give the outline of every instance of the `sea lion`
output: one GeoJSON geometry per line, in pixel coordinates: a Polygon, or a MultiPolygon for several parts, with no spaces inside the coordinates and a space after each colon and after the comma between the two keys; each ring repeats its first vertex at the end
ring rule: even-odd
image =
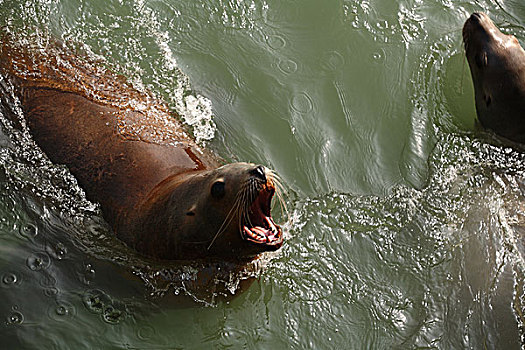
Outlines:
{"type": "Polygon", "coordinates": [[[463,39],[466,55],[469,65],[474,86],[476,111],[480,122],[484,127],[492,130],[497,134],[518,143],[525,143],[525,52],[514,36],[503,34],[485,13],[473,13],[463,26],[463,39]]]}
{"type": "Polygon", "coordinates": [[[270,211],[278,180],[274,172],[263,166],[246,163],[236,163],[221,165],[221,161],[210,151],[198,145],[158,99],[133,88],[119,77],[86,58],[80,58],[58,45],[48,45],[45,50],[29,49],[15,43],[6,36],[2,41],[0,56],[0,74],[13,85],[23,111],[24,118],[32,137],[52,162],[66,165],[76,178],[90,200],[100,203],[103,215],[120,239],[143,255],[157,259],[182,260],[212,257],[231,259],[249,259],[262,252],[279,249],[283,241],[282,229],[274,223],[270,211]]]}

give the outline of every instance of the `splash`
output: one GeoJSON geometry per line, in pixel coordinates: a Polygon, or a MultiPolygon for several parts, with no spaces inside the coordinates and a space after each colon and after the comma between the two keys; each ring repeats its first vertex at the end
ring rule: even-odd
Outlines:
{"type": "Polygon", "coordinates": [[[213,117],[211,101],[205,97],[192,91],[189,79],[179,68],[171,47],[171,39],[168,31],[161,29],[161,22],[157,17],[157,13],[150,8],[149,9],[143,1],[137,1],[134,6],[137,11],[143,15],[139,18],[139,22],[138,26],[145,28],[149,36],[153,38],[158,47],[161,59],[161,64],[165,71],[170,72],[175,76],[176,80],[174,85],[167,88],[169,99],[172,103],[174,109],[186,124],[190,126],[197,143],[203,144],[207,141],[212,140],[214,136],[216,128],[213,117]]]}

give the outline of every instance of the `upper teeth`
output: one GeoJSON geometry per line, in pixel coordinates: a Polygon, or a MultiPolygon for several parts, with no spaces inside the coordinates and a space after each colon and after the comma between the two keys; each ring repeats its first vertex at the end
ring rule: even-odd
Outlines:
{"type": "Polygon", "coordinates": [[[276,232],[277,230],[277,229],[274,224],[272,220],[268,217],[265,217],[265,219],[269,226],[271,230],[271,231],[276,232]]]}

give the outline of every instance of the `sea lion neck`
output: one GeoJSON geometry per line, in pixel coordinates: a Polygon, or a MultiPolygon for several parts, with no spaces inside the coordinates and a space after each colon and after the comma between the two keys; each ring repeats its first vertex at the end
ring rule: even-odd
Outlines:
{"type": "Polygon", "coordinates": [[[174,173],[162,180],[152,189],[150,193],[145,196],[145,199],[136,205],[137,208],[145,208],[156,207],[160,204],[170,200],[173,195],[174,190],[183,183],[191,183],[196,181],[200,178],[202,178],[214,170],[196,170],[192,171],[179,173],[174,173]]]}

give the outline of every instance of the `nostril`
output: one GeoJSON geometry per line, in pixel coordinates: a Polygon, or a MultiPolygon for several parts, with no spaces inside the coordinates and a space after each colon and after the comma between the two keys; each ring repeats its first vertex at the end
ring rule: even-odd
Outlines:
{"type": "Polygon", "coordinates": [[[256,167],[250,171],[250,174],[262,180],[266,181],[266,177],[265,173],[264,166],[258,166],[256,167]]]}

